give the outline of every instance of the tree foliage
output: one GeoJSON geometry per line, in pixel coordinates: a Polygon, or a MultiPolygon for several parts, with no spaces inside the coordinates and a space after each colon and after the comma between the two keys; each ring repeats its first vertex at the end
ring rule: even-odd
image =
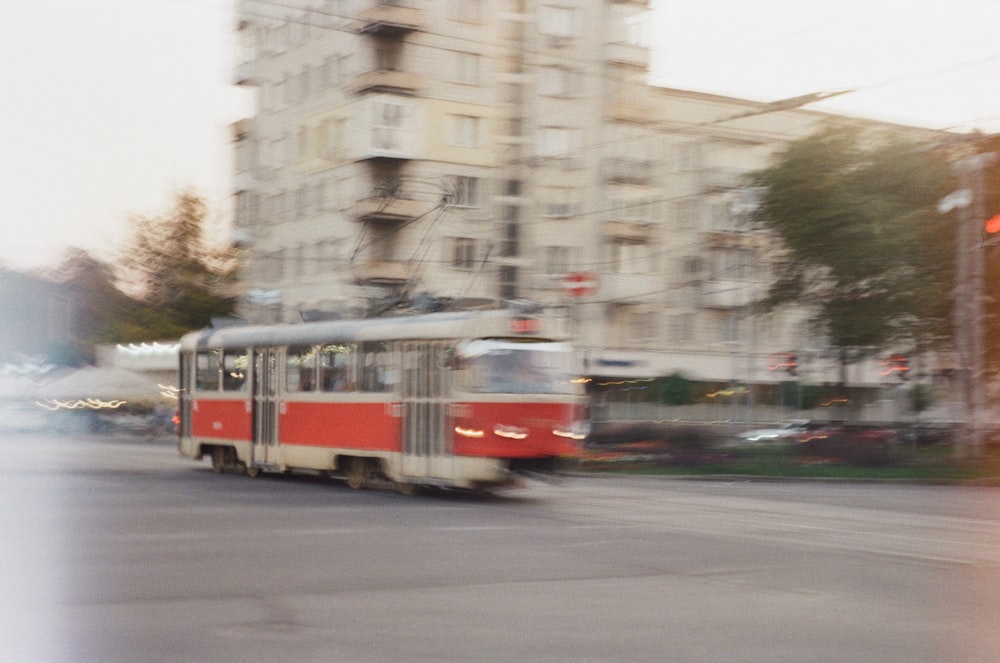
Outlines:
{"type": "Polygon", "coordinates": [[[227,291],[232,283],[235,267],[234,253],[230,250],[214,248],[206,242],[205,233],[208,216],[205,202],[192,192],[186,191],[178,194],[172,209],[161,215],[136,219],[133,236],[122,257],[119,286],[131,296],[126,312],[109,330],[110,340],[121,342],[149,341],[177,338],[185,332],[208,325],[211,318],[231,314],[235,300],[227,291]]]}
{"type": "Polygon", "coordinates": [[[953,221],[937,213],[936,205],[953,187],[946,160],[937,152],[890,137],[877,141],[853,128],[831,128],[790,144],[773,166],[756,174],[754,183],[764,191],[755,219],[777,235],[783,247],[775,266],[775,278],[765,305],[771,307],[794,303],[812,307],[832,346],[839,348],[845,363],[890,347],[919,348],[948,336],[955,254],[953,221]]]}

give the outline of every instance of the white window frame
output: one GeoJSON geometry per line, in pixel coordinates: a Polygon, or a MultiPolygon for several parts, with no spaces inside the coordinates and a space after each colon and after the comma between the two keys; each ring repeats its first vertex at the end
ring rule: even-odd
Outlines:
{"type": "Polygon", "coordinates": [[[478,116],[454,114],[450,116],[450,124],[449,141],[451,145],[462,147],[481,147],[481,130],[482,118],[478,116]]]}
{"type": "Polygon", "coordinates": [[[448,18],[454,21],[477,24],[482,22],[483,13],[482,9],[483,5],[483,0],[450,0],[448,7],[448,18]]]}
{"type": "Polygon", "coordinates": [[[580,78],[578,72],[572,68],[555,65],[540,67],[538,88],[539,94],[547,96],[564,97],[574,97],[579,94],[580,78]]]}
{"type": "Polygon", "coordinates": [[[452,241],[452,251],[451,266],[457,269],[474,269],[476,265],[478,252],[478,244],[476,239],[465,237],[455,237],[452,241]]]}
{"type": "Polygon", "coordinates": [[[478,53],[464,52],[455,52],[455,81],[459,83],[471,85],[479,85],[481,81],[481,58],[478,53]]]}
{"type": "Polygon", "coordinates": [[[553,158],[569,158],[575,156],[580,147],[579,130],[573,128],[558,126],[544,126],[539,128],[537,150],[538,156],[553,158]]]}
{"type": "Polygon", "coordinates": [[[404,104],[381,100],[376,100],[373,107],[372,134],[372,145],[374,149],[396,151],[402,149],[403,145],[402,132],[404,128],[407,108],[404,104]]]}
{"type": "Polygon", "coordinates": [[[479,207],[481,198],[481,183],[479,178],[470,176],[459,175],[455,176],[454,187],[454,205],[457,207],[479,207]]]}
{"type": "Polygon", "coordinates": [[[543,35],[560,39],[571,39],[576,36],[576,16],[573,8],[554,5],[544,5],[538,8],[538,18],[539,32],[543,35]]]}

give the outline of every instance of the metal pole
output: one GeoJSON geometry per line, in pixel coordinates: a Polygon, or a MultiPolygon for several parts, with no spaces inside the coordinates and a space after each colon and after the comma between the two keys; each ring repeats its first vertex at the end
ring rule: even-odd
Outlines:
{"type": "Polygon", "coordinates": [[[956,268],[955,339],[959,360],[959,373],[968,438],[964,449],[955,449],[973,457],[980,457],[983,451],[984,375],[984,336],[983,332],[984,260],[981,238],[983,217],[983,168],[995,159],[995,153],[975,154],[960,160],[955,165],[964,186],[972,192],[972,204],[964,206],[958,222],[956,248],[956,268]]]}

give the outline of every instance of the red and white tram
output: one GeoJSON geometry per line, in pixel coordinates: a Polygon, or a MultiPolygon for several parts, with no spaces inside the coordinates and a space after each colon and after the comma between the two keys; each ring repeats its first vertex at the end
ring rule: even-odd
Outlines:
{"type": "Polygon", "coordinates": [[[386,481],[407,494],[421,485],[478,488],[508,484],[517,472],[551,472],[559,459],[575,454],[586,428],[582,389],[575,378],[574,356],[560,321],[504,310],[264,326],[246,326],[201,330],[182,337],[180,356],[180,453],[195,459],[210,456],[214,470],[246,472],[309,470],[341,475],[353,489],[386,481]]]}

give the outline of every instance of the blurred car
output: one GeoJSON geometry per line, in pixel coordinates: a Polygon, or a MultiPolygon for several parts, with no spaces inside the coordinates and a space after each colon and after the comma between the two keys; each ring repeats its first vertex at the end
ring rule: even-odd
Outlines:
{"type": "Polygon", "coordinates": [[[893,461],[898,450],[900,439],[899,432],[894,428],[874,424],[840,423],[827,425],[802,433],[795,448],[798,454],[805,457],[821,458],[828,462],[841,462],[849,465],[862,466],[883,465],[893,461]]]}
{"type": "Polygon", "coordinates": [[[737,439],[746,443],[772,443],[791,442],[799,439],[801,435],[809,430],[812,426],[810,420],[802,419],[793,419],[782,423],[779,427],[749,430],[736,434],[737,439]]]}

